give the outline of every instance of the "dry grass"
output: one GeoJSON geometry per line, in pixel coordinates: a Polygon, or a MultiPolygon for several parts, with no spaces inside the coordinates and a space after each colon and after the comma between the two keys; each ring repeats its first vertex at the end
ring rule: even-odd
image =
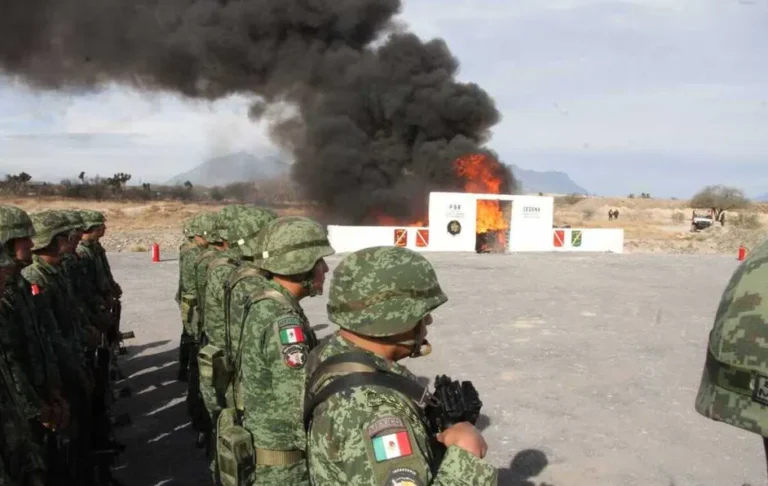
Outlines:
{"type": "MultiPolygon", "coordinates": [[[[694,233],[690,232],[690,220],[693,209],[687,206],[687,201],[636,198],[578,197],[564,196],[555,199],[555,224],[586,228],[624,228],[627,251],[731,252],[741,244],[752,247],[765,238],[768,231],[768,203],[756,204],[742,212],[728,212],[724,229],[718,225],[706,231],[694,233]],[[608,221],[608,211],[618,208],[620,215],[618,220],[608,221]]],[[[177,246],[183,220],[199,212],[220,210],[225,204],[209,204],[174,202],[143,203],[139,202],[94,201],[36,198],[4,198],[1,203],[17,205],[31,212],[47,209],[96,209],[104,212],[108,219],[109,232],[114,235],[114,251],[146,251],[153,242],[160,241],[164,248],[177,246]]],[[[293,205],[274,209],[281,215],[306,214],[312,215],[311,206],[293,205]]]]}

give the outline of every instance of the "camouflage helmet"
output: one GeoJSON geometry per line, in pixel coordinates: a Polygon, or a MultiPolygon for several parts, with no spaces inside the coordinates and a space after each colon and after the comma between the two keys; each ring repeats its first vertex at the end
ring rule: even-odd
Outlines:
{"type": "Polygon", "coordinates": [[[218,213],[220,219],[221,227],[217,230],[220,237],[225,240],[230,241],[234,238],[233,227],[236,225],[241,214],[248,209],[248,206],[241,204],[231,204],[221,209],[218,213]]]}
{"type": "Polygon", "coordinates": [[[18,207],[9,205],[2,205],[0,208],[0,244],[4,245],[9,241],[20,238],[32,238],[35,234],[35,230],[32,222],[29,216],[25,211],[18,207]]]}
{"type": "Polygon", "coordinates": [[[79,212],[75,210],[62,210],[60,212],[65,219],[69,222],[70,230],[71,231],[79,230],[84,231],[85,229],[85,222],[79,212]]]}
{"type": "Polygon", "coordinates": [[[32,239],[34,245],[32,251],[42,250],[50,245],[57,234],[68,233],[71,231],[71,225],[69,221],[60,211],[52,210],[44,210],[30,215],[36,234],[32,239]]]}
{"type": "Polygon", "coordinates": [[[432,311],[446,302],[448,298],[440,287],[435,271],[427,259],[419,253],[403,247],[379,246],[367,248],[351,253],[341,261],[334,271],[331,281],[327,310],[329,319],[340,327],[361,335],[375,337],[393,336],[413,329],[419,321],[432,311]]]}
{"type": "Polygon", "coordinates": [[[310,218],[301,216],[288,216],[278,218],[272,221],[261,230],[255,240],[246,241],[243,247],[245,253],[254,257],[255,265],[263,270],[280,275],[295,275],[310,271],[320,259],[334,254],[335,252],[328,241],[326,229],[316,221],[310,218]]]}
{"type": "Polygon", "coordinates": [[[768,433],[768,343],[768,251],[768,239],[736,269],[724,291],[714,319],[713,327],[710,333],[705,364],[695,403],[695,407],[698,413],[715,421],[727,423],[736,427],[767,437],[768,433]]]}
{"type": "Polygon", "coordinates": [[[229,241],[231,246],[237,246],[245,248],[245,242],[254,239],[266,225],[277,218],[277,214],[268,209],[255,207],[249,207],[239,213],[233,224],[229,226],[228,233],[230,238],[229,241]]]}
{"type": "Polygon", "coordinates": [[[227,235],[226,232],[226,221],[219,213],[212,212],[202,214],[198,221],[200,234],[204,239],[210,243],[220,243],[226,240],[227,235]]]}
{"type": "Polygon", "coordinates": [[[80,210],[78,211],[84,223],[84,230],[89,232],[92,228],[106,224],[106,219],[103,213],[99,211],[93,210],[80,210]]]}

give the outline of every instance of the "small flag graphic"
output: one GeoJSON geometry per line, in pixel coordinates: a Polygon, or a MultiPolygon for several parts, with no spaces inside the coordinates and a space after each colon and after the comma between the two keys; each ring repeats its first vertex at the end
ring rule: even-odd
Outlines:
{"type": "Polygon", "coordinates": [[[403,431],[392,434],[375,438],[373,442],[376,461],[381,462],[387,460],[410,455],[412,451],[407,431],[403,431]]]}
{"type": "Polygon", "coordinates": [[[293,328],[284,329],[280,330],[280,336],[281,344],[290,344],[297,343],[305,341],[305,335],[300,327],[291,327],[293,328]]]}

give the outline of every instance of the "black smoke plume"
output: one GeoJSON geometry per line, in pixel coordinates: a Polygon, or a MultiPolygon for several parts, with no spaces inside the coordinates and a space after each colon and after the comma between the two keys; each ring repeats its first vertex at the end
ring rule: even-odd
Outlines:
{"type": "MultiPolygon", "coordinates": [[[[424,41],[398,27],[393,18],[400,10],[400,0],[0,0],[0,71],[38,89],[78,91],[89,90],[114,82],[145,90],[173,92],[187,97],[213,100],[235,93],[252,95],[255,100],[250,112],[253,118],[269,117],[272,139],[294,155],[293,177],[309,197],[342,222],[368,223],[377,212],[404,219],[424,216],[425,195],[431,190],[462,190],[463,184],[451,167],[457,157],[471,152],[495,154],[482,147],[500,116],[490,96],[476,85],[456,82],[458,63],[442,40],[424,41]]],[[[515,191],[517,182],[505,167],[502,192],[515,191]]]]}

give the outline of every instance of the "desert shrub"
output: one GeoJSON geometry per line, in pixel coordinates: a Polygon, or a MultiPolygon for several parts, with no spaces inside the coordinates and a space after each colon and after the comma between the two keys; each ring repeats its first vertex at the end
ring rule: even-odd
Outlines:
{"type": "Polygon", "coordinates": [[[140,244],[135,244],[130,247],[130,251],[133,252],[147,252],[148,248],[144,245],[140,244]]]}
{"type": "Polygon", "coordinates": [[[746,229],[758,229],[762,227],[760,220],[757,214],[753,213],[739,213],[737,217],[733,220],[731,224],[736,227],[746,229]]]}
{"type": "Polygon", "coordinates": [[[568,195],[555,198],[555,203],[561,205],[572,206],[577,204],[586,198],[582,195],[573,193],[568,195]]]}
{"type": "Polygon", "coordinates": [[[671,218],[673,222],[678,223],[682,223],[686,220],[684,212],[677,211],[672,214],[671,218]]]}
{"type": "Polygon", "coordinates": [[[591,220],[594,218],[595,214],[596,213],[594,209],[587,209],[582,212],[582,216],[584,220],[591,220]]]}

